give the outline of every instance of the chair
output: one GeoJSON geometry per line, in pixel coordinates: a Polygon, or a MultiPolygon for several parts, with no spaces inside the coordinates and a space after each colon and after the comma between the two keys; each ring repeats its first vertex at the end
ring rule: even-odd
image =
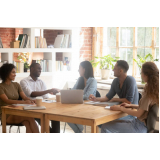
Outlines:
{"type": "MultiPolygon", "coordinates": [[[[100,93],[98,93],[100,92],[96,90],[96,97],[101,97],[100,93]]],[[[66,123],[65,121],[64,129],[63,133],[65,133],[66,123]]],[[[85,132],[86,134],[86,124],[84,128],[85,132]]]]}
{"type": "MultiPolygon", "coordinates": [[[[11,133],[11,129],[13,126],[17,126],[18,128],[17,129],[17,133],[20,133],[20,127],[23,126],[24,126],[24,125],[20,123],[21,124],[8,124],[8,123],[6,124],[10,126],[9,131],[9,133],[11,133]]],[[[20,95],[18,100],[22,100],[21,96],[20,95]]],[[[1,119],[0,118],[0,120],[1,120],[1,119]]]]}
{"type": "Polygon", "coordinates": [[[158,105],[154,104],[156,105],[154,105],[150,108],[146,122],[147,126],[147,132],[150,133],[156,133],[155,126],[157,119],[160,119],[158,118],[157,118],[157,114],[159,109],[158,105]]]}

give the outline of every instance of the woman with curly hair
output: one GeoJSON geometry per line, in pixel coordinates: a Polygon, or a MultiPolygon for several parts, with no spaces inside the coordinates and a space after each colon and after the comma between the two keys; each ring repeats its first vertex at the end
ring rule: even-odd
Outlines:
{"type": "MultiPolygon", "coordinates": [[[[0,77],[2,81],[2,83],[0,83],[0,120],[2,112],[1,107],[4,106],[15,104],[33,104],[34,102],[34,101],[30,99],[25,95],[20,86],[19,83],[15,82],[11,82],[15,80],[16,74],[16,70],[14,65],[6,63],[7,64],[3,64],[3,65],[0,69],[0,77]],[[20,97],[25,101],[19,100],[18,100],[19,98],[20,97]]],[[[26,132],[29,133],[38,133],[39,131],[38,127],[34,119],[35,118],[24,117],[12,115],[7,115],[6,118],[6,123],[11,124],[23,124],[26,128],[26,132]]]]}
{"type": "Polygon", "coordinates": [[[130,115],[134,116],[135,118],[130,120],[126,120],[122,118],[107,123],[102,125],[101,132],[104,133],[146,133],[147,131],[146,121],[150,108],[155,104],[157,104],[159,107],[159,71],[155,63],[151,62],[147,62],[142,65],[142,67],[141,74],[142,78],[146,83],[142,97],[139,102],[139,105],[135,105],[131,104],[123,103],[121,105],[113,106],[109,109],[117,111],[121,111],[130,115]],[[128,108],[134,108],[138,110],[136,111],[135,111],[128,108]]]}

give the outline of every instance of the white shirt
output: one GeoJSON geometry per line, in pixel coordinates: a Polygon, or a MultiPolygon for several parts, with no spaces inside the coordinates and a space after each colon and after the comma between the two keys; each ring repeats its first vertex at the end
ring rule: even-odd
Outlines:
{"type": "MultiPolygon", "coordinates": [[[[29,75],[28,77],[23,79],[20,81],[20,85],[22,89],[26,96],[33,99],[33,97],[31,97],[31,93],[37,91],[43,91],[47,90],[47,88],[44,82],[40,79],[38,78],[35,82],[29,75]]],[[[46,94],[42,96],[44,99],[49,98],[49,96],[50,95],[46,94]]]]}

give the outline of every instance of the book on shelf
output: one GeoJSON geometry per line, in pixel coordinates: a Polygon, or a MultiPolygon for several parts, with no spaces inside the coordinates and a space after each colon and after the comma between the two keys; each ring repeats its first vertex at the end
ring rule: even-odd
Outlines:
{"type": "Polygon", "coordinates": [[[68,34],[60,34],[62,35],[57,35],[56,39],[55,37],[54,48],[69,48],[69,44],[71,39],[70,40],[70,35],[68,34]]]}
{"type": "Polygon", "coordinates": [[[4,48],[3,47],[2,41],[0,36],[0,48],[4,48]]]}
{"type": "Polygon", "coordinates": [[[19,34],[18,39],[20,42],[20,48],[30,48],[30,37],[26,34],[19,34]]]}
{"type": "Polygon", "coordinates": [[[20,62],[15,62],[14,60],[14,64],[16,68],[16,73],[23,73],[24,71],[24,63],[20,62]]]}
{"type": "Polygon", "coordinates": [[[46,39],[38,36],[36,36],[35,39],[35,48],[47,48],[47,43],[46,39]]]}
{"type": "Polygon", "coordinates": [[[42,71],[43,72],[52,72],[52,60],[32,60],[32,63],[39,63],[41,65],[42,71]]]}

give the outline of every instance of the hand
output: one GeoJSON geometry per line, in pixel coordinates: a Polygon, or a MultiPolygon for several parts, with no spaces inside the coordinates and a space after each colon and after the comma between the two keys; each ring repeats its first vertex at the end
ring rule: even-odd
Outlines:
{"type": "Polygon", "coordinates": [[[32,100],[26,100],[25,99],[24,104],[34,104],[34,101],[32,100]]]}
{"type": "Polygon", "coordinates": [[[119,105],[126,108],[128,107],[131,107],[131,104],[126,103],[123,103],[119,105]]]}
{"type": "Polygon", "coordinates": [[[56,95],[55,94],[60,92],[60,90],[55,88],[53,88],[50,90],[50,94],[56,95]]]}
{"type": "Polygon", "coordinates": [[[113,105],[115,106],[111,106],[110,109],[111,110],[117,111],[121,111],[121,109],[120,105],[113,105]]]}
{"type": "Polygon", "coordinates": [[[89,100],[94,101],[96,101],[96,97],[92,94],[89,96],[89,100]]]}

